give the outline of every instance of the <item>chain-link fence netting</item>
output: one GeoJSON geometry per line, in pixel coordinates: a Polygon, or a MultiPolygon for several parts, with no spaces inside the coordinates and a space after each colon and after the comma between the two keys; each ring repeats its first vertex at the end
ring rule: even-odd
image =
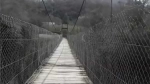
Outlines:
{"type": "Polygon", "coordinates": [[[147,11],[143,8],[139,7],[136,7],[123,11],[116,15],[115,14],[111,20],[111,18],[105,19],[106,20],[102,22],[98,24],[97,24],[89,29],[88,28],[83,32],[76,34],[69,34],[68,39],[72,49],[75,51],[76,55],[79,59],[85,68],[86,71],[89,77],[90,77],[94,84],[150,84],[150,30],[148,24],[144,20],[146,15],[145,15],[147,11]]]}
{"type": "Polygon", "coordinates": [[[12,17],[1,14],[0,15],[0,84],[24,84],[25,82],[33,73],[43,62],[45,58],[49,57],[49,56],[53,51],[57,45],[58,45],[61,40],[61,36],[60,36],[37,26],[20,20],[12,17]]]}

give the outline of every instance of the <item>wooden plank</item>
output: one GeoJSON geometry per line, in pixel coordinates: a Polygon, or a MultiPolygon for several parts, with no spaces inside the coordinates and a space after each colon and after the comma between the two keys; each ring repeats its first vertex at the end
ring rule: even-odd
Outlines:
{"type": "Polygon", "coordinates": [[[47,64],[45,64],[40,71],[40,72],[36,78],[31,80],[30,83],[31,84],[92,84],[92,83],[86,74],[85,70],[83,68],[76,57],[75,58],[73,53],[72,53],[68,43],[66,39],[64,38],[57,49],[56,50],[53,54],[51,58],[51,59],[48,60],[47,64]]]}

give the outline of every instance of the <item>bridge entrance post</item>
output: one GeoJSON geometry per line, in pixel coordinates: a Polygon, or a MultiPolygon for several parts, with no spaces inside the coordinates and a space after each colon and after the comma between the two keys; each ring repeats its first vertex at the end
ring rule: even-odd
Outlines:
{"type": "Polygon", "coordinates": [[[63,23],[62,25],[62,29],[61,30],[63,37],[67,38],[68,31],[68,24],[64,24],[67,25],[65,28],[63,23]]]}

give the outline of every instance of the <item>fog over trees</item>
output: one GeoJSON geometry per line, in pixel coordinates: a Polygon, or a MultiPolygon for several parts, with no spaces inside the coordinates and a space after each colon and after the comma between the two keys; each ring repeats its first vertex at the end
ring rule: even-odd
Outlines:
{"type": "MultiPolygon", "coordinates": [[[[0,0],[1,2],[0,9],[1,7],[1,12],[4,14],[19,18],[19,19],[27,21],[40,26],[42,25],[42,22],[47,22],[49,21],[47,13],[43,5],[42,0],[4,0],[0,0]]],[[[49,13],[50,14],[53,21],[60,24],[61,22],[64,23],[68,22],[73,24],[77,17],[80,7],[82,3],[82,0],[44,0],[49,13]]],[[[82,22],[82,20],[87,19],[90,23],[90,25],[93,25],[93,23],[101,21],[104,18],[110,17],[110,11],[111,7],[110,4],[110,0],[86,0],[86,4],[84,6],[83,10],[79,19],[80,19],[79,22],[82,22]],[[98,17],[98,19],[92,19],[96,17],[98,17]]],[[[124,9],[128,8],[126,5],[134,3],[134,1],[140,1],[138,0],[113,0],[113,14],[115,14],[124,9]]],[[[141,0],[143,3],[143,1],[147,2],[149,0],[141,0]]]]}

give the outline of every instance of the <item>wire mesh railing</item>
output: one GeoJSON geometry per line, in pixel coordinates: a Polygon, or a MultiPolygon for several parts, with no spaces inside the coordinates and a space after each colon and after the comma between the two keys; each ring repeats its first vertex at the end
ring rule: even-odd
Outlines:
{"type": "Polygon", "coordinates": [[[41,28],[37,26],[20,20],[12,17],[1,14],[0,15],[0,84],[24,84],[26,81],[33,73],[43,62],[45,58],[49,57],[49,56],[53,51],[57,45],[58,45],[61,40],[61,36],[50,32],[45,29],[41,28]]]}
{"type": "Polygon", "coordinates": [[[75,51],[76,55],[79,59],[85,68],[86,71],[89,77],[90,77],[94,84],[150,84],[150,34],[149,27],[144,20],[145,12],[146,12],[144,8],[136,7],[133,8],[128,10],[122,11],[122,12],[118,14],[113,16],[113,21],[109,18],[102,22],[98,24],[97,24],[89,29],[88,28],[83,32],[76,34],[69,34],[68,39],[72,49],[75,51]]]}

